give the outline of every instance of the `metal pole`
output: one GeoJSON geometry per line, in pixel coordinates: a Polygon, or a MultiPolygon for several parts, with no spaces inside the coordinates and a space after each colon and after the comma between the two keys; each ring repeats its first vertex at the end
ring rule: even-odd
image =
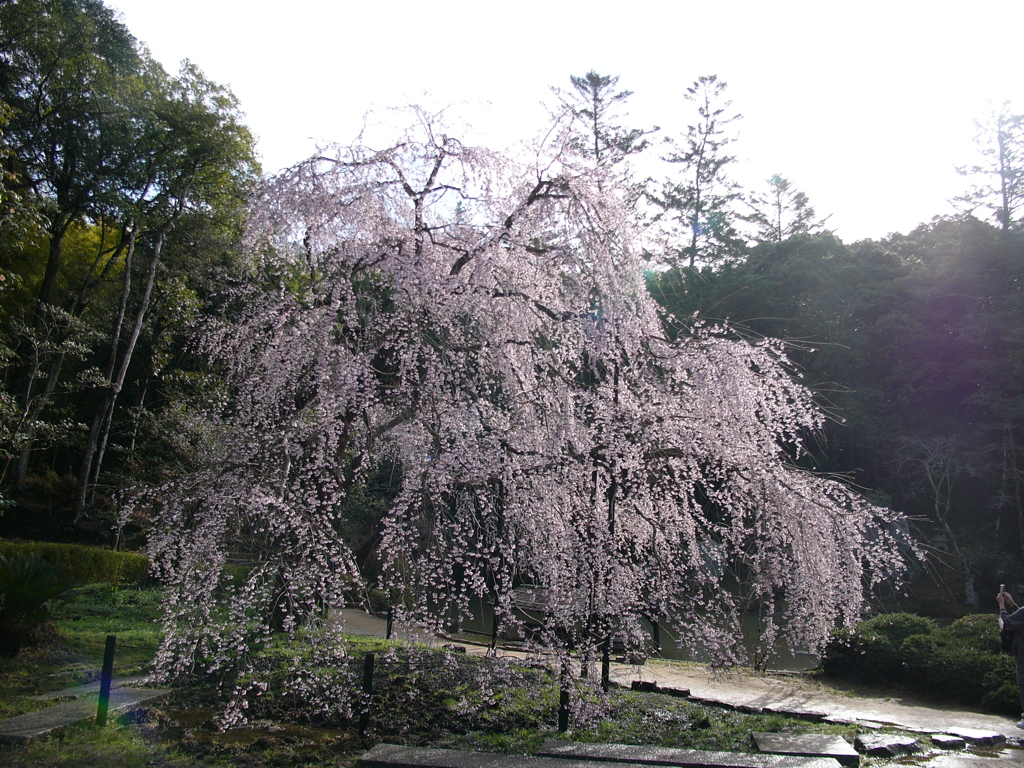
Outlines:
{"type": "Polygon", "coordinates": [[[112,679],[112,675],[116,641],[116,635],[109,634],[106,638],[103,666],[101,676],[101,681],[96,721],[97,726],[104,727],[106,723],[112,679]]]}
{"type": "Polygon", "coordinates": [[[607,693],[610,687],[610,657],[612,642],[612,638],[609,629],[609,633],[604,639],[602,645],[601,672],[601,682],[602,690],[607,693]]]}
{"type": "Polygon", "coordinates": [[[369,726],[370,718],[370,706],[373,689],[373,677],[375,657],[375,653],[366,653],[364,660],[364,667],[363,690],[365,697],[364,711],[361,713],[359,728],[360,735],[365,735],[365,732],[369,726]]]}

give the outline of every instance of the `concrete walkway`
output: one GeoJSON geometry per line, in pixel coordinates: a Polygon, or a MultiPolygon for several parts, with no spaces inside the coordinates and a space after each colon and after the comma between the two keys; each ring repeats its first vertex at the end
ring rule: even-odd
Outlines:
{"type": "MultiPolygon", "coordinates": [[[[95,720],[97,714],[99,683],[65,689],[35,697],[40,699],[70,698],[70,700],[45,709],[29,713],[0,722],[0,744],[11,744],[24,743],[53,733],[70,725],[89,719],[95,720]]],[[[168,690],[127,686],[124,682],[135,683],[139,678],[128,681],[114,681],[110,694],[107,718],[112,719],[166,694],[168,690]]]]}
{"type": "MultiPolygon", "coordinates": [[[[847,695],[801,675],[791,674],[756,674],[748,670],[712,673],[705,665],[667,661],[650,661],[640,667],[613,663],[611,672],[612,680],[628,688],[634,680],[653,681],[666,688],[689,689],[692,697],[706,703],[755,712],[776,712],[798,717],[859,724],[865,727],[888,725],[920,733],[951,733],[959,730],[995,732],[1014,739],[1024,738],[1024,731],[1016,728],[1014,719],[935,705],[925,705],[895,697],[847,695]]],[[[385,637],[386,621],[357,609],[336,610],[339,625],[349,632],[379,637],[385,637]]],[[[396,638],[408,637],[437,644],[450,642],[396,626],[396,638]]],[[[485,646],[459,642],[471,653],[485,653],[485,646]]],[[[510,655],[526,655],[516,652],[501,651],[510,655]]]]}

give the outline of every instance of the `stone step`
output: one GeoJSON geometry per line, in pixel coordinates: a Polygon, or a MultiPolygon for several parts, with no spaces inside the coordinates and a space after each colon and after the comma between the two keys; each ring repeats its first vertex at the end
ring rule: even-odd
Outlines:
{"type": "MultiPolygon", "coordinates": [[[[357,768],[594,768],[594,762],[588,761],[536,756],[527,756],[402,746],[387,744],[378,744],[357,760],[357,768]]],[[[619,764],[616,768],[642,768],[640,763],[619,764]]]]}
{"type": "MultiPolygon", "coordinates": [[[[53,733],[65,727],[81,721],[96,718],[98,703],[98,696],[84,696],[74,700],[62,703],[46,709],[26,714],[0,722],[0,743],[11,744],[24,743],[53,733]]],[[[107,717],[114,717],[137,708],[142,704],[156,699],[168,693],[167,689],[119,687],[111,690],[107,717]]]]}
{"type": "Polygon", "coordinates": [[[594,745],[548,740],[536,756],[524,756],[378,744],[362,756],[357,763],[358,768],[594,768],[595,762],[615,762],[614,768],[648,768],[652,765],[678,766],[700,768],[840,768],[835,760],[796,757],[620,745],[594,745]]]}
{"type": "Polygon", "coordinates": [[[967,728],[953,727],[945,730],[945,733],[957,737],[964,739],[966,743],[979,746],[992,746],[1001,744],[1006,741],[1005,735],[997,732],[971,728],[967,728]]]}
{"type": "Polygon", "coordinates": [[[921,747],[917,740],[913,737],[888,734],[873,734],[871,735],[858,735],[855,739],[854,746],[861,753],[869,757],[897,757],[911,754],[921,751],[921,747]]]}
{"type": "Polygon", "coordinates": [[[966,740],[961,737],[949,734],[931,734],[930,738],[935,745],[944,749],[962,749],[966,747],[966,740]]]}
{"type": "Polygon", "coordinates": [[[769,754],[757,754],[618,744],[597,744],[560,741],[551,739],[543,744],[537,755],[591,761],[631,762],[644,765],[679,766],[693,766],[701,768],[839,768],[839,764],[835,759],[769,754]]]}
{"type": "Polygon", "coordinates": [[[843,737],[831,735],[774,733],[756,732],[751,734],[759,750],[764,753],[809,757],[824,757],[833,758],[844,766],[858,766],[860,761],[860,755],[843,737]]]}

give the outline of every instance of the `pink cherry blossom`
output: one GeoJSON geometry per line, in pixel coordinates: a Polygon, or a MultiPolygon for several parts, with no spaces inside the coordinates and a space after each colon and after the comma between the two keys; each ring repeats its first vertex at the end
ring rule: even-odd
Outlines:
{"type": "MultiPolygon", "coordinates": [[[[340,527],[340,505],[370,467],[387,458],[401,468],[401,488],[385,522],[380,549],[384,588],[402,619],[441,629],[484,597],[508,630],[521,622],[511,592],[522,583],[543,587],[548,612],[541,635],[548,645],[590,660],[613,631],[634,647],[645,642],[644,618],[667,623],[722,662],[744,661],[738,616],[755,605],[767,622],[762,641],[816,651],[836,622],[855,623],[864,608],[865,591],[901,573],[901,520],[892,512],[871,506],[845,485],[798,467],[806,438],[823,424],[810,392],[795,380],[781,342],[740,342],[722,328],[664,318],[645,288],[636,219],[622,166],[598,166],[570,153],[566,139],[553,131],[526,164],[449,137],[438,120],[418,112],[411,131],[386,148],[336,147],[270,180],[254,208],[246,245],[252,259],[252,283],[229,297],[223,319],[203,340],[210,362],[224,374],[227,391],[196,424],[209,449],[204,467],[141,496],[155,523],[149,548],[167,588],[165,638],[156,663],[164,674],[238,672],[273,631],[284,630],[309,643],[323,643],[325,607],[361,600],[366,588],[340,527]]],[[[351,680],[323,687],[297,670],[296,689],[343,707],[356,690],[351,680]]],[[[239,687],[239,702],[259,683],[250,674],[239,687]]]]}

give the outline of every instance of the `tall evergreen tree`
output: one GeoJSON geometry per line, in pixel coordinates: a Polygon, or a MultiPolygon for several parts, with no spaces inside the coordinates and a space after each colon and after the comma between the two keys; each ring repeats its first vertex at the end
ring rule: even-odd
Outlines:
{"type": "Polygon", "coordinates": [[[659,194],[652,196],[653,202],[662,209],[663,215],[679,228],[673,234],[686,244],[677,249],[679,263],[693,269],[698,261],[707,264],[717,263],[742,251],[746,243],[734,226],[738,218],[736,206],[742,195],[739,185],[729,178],[728,169],[737,159],[725,150],[734,140],[730,126],[743,116],[731,112],[732,102],[725,99],[724,94],[727,84],[713,75],[705,75],[698,78],[686,91],[685,98],[696,107],[698,120],[689,126],[681,140],[667,139],[670,150],[664,160],[678,168],[678,176],[665,181],[659,194]]]}
{"type": "Polygon", "coordinates": [[[810,234],[821,229],[822,222],[815,220],[816,214],[806,194],[794,188],[791,181],[777,173],[767,180],[769,190],[764,196],[758,195],[752,196],[751,203],[754,210],[751,220],[757,227],[755,238],[760,242],[777,243],[799,234],[810,234]]]}
{"type": "Polygon", "coordinates": [[[123,408],[123,391],[133,386],[131,371],[140,349],[152,349],[150,313],[165,294],[160,282],[184,286],[203,277],[169,273],[166,260],[171,232],[186,219],[221,217],[226,210],[239,211],[258,174],[252,141],[234,97],[187,63],[175,78],[152,61],[110,9],[97,0],[25,0],[0,4],[0,119],[3,123],[0,186],[0,274],[9,285],[0,316],[12,341],[2,346],[4,396],[0,416],[0,484],[10,479],[19,491],[26,490],[29,473],[79,474],[76,508],[79,518],[99,475],[112,427],[123,408]],[[30,236],[31,212],[13,209],[29,202],[41,212],[35,234],[30,236]],[[82,424],[92,425],[83,447],[77,437],[82,424]],[[71,469],[71,455],[77,455],[79,467],[71,469]]]}
{"type": "Polygon", "coordinates": [[[972,179],[972,185],[969,190],[955,200],[966,212],[971,213],[980,208],[989,212],[1004,232],[1019,226],[1019,211],[1024,202],[1024,115],[1011,112],[1011,102],[1004,102],[998,109],[994,109],[981,120],[975,120],[977,131],[975,140],[980,158],[977,163],[958,168],[959,173],[972,179]]]}
{"type": "Polygon", "coordinates": [[[646,137],[659,129],[628,128],[614,124],[626,114],[619,111],[629,97],[633,95],[632,91],[615,91],[620,77],[603,75],[591,70],[582,76],[569,76],[574,90],[570,91],[555,87],[550,88],[558,99],[560,112],[571,118],[572,148],[598,165],[615,164],[634,154],[641,152],[650,144],[646,137]]]}

